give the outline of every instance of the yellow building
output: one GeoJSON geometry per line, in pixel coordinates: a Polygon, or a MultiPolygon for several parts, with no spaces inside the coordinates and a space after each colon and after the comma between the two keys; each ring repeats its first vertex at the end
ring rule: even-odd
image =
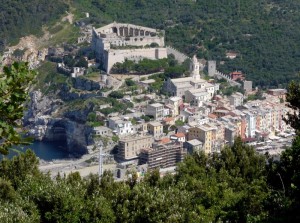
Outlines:
{"type": "Polygon", "coordinates": [[[143,149],[152,147],[153,139],[154,138],[150,135],[139,135],[137,136],[129,136],[125,138],[120,139],[118,146],[118,158],[124,160],[136,159],[139,155],[141,150],[143,149]]]}
{"type": "Polygon", "coordinates": [[[159,122],[149,122],[147,126],[148,133],[154,136],[154,138],[158,138],[162,136],[163,134],[163,125],[159,122]]]}
{"type": "Polygon", "coordinates": [[[188,134],[188,140],[197,139],[203,143],[203,148],[205,153],[207,154],[212,152],[213,144],[214,128],[204,124],[204,125],[199,126],[190,128],[188,134]]]}

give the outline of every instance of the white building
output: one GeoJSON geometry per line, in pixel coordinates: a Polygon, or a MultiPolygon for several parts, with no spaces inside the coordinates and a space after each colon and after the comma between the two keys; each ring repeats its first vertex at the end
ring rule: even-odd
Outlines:
{"type": "Polygon", "coordinates": [[[213,97],[213,96],[215,92],[218,88],[219,87],[215,88],[215,85],[209,83],[205,80],[200,78],[199,69],[200,66],[196,56],[194,56],[191,63],[190,70],[190,77],[179,78],[173,79],[168,79],[164,84],[164,88],[166,92],[170,93],[170,95],[174,96],[181,97],[185,96],[185,92],[189,90],[196,89],[202,89],[207,92],[213,97]]]}
{"type": "Polygon", "coordinates": [[[95,135],[102,136],[108,136],[112,135],[112,131],[111,129],[104,126],[97,126],[99,127],[94,127],[93,130],[95,135]]]}
{"type": "Polygon", "coordinates": [[[171,113],[173,114],[171,115],[175,117],[179,115],[179,107],[183,102],[183,101],[181,97],[173,96],[175,97],[170,97],[167,102],[167,104],[168,104],[172,105],[172,109],[173,108],[171,113]]]}
{"type": "Polygon", "coordinates": [[[136,133],[136,129],[133,126],[129,118],[124,117],[122,120],[120,117],[113,117],[108,119],[109,128],[113,130],[113,134],[114,133],[119,136],[122,136],[134,134],[136,133]]]}
{"type": "Polygon", "coordinates": [[[230,102],[230,106],[231,105],[235,107],[243,105],[243,101],[244,97],[242,93],[238,92],[233,93],[231,96],[228,97],[230,102]]]}
{"type": "Polygon", "coordinates": [[[188,123],[195,123],[196,121],[197,125],[202,125],[208,123],[209,123],[209,118],[206,116],[189,116],[188,119],[188,123]]]}
{"type": "Polygon", "coordinates": [[[211,99],[211,98],[210,94],[203,89],[190,89],[192,90],[187,90],[185,93],[185,98],[186,102],[187,102],[194,106],[201,107],[203,106],[203,102],[205,102],[211,99]]]}
{"type": "Polygon", "coordinates": [[[146,109],[145,114],[148,115],[153,116],[155,120],[161,120],[164,116],[164,105],[163,105],[159,103],[156,103],[152,104],[148,104],[146,109]]]}
{"type": "Polygon", "coordinates": [[[246,116],[247,126],[246,132],[246,136],[249,137],[253,138],[255,137],[256,123],[256,118],[254,114],[252,112],[248,111],[243,111],[246,116]]]}
{"type": "Polygon", "coordinates": [[[184,143],[186,141],[186,137],[184,133],[177,133],[172,135],[171,134],[170,139],[175,141],[184,143]]]}

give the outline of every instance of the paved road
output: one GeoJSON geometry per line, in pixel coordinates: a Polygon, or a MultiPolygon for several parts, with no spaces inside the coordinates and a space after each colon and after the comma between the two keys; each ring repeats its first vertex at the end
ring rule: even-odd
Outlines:
{"type": "MultiPolygon", "coordinates": [[[[89,154],[87,154],[83,156],[79,159],[73,159],[55,160],[51,162],[41,162],[40,166],[39,167],[40,170],[45,173],[50,172],[51,176],[54,177],[56,176],[58,172],[63,174],[64,173],[69,174],[67,173],[78,171],[83,171],[84,175],[86,176],[89,169],[93,169],[92,173],[94,173],[96,168],[97,167],[91,168],[88,161],[90,160],[97,161],[99,156],[99,149],[97,152],[97,150],[89,154]]],[[[108,153],[109,149],[103,151],[103,153],[108,153]]],[[[94,166],[98,166],[98,163],[93,165],[94,166]]]]}

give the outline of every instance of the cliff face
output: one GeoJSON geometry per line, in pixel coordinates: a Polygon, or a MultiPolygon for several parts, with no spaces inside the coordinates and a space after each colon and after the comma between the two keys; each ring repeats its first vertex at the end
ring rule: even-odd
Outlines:
{"type": "Polygon", "coordinates": [[[67,148],[66,148],[69,153],[73,154],[77,154],[79,155],[87,153],[87,148],[89,135],[91,134],[91,128],[88,127],[83,124],[80,124],[76,122],[72,121],[68,119],[51,119],[45,127],[45,131],[43,135],[41,133],[42,140],[47,141],[62,141],[66,142],[67,148]]]}
{"type": "Polygon", "coordinates": [[[24,117],[23,121],[25,126],[29,131],[29,135],[33,136],[36,140],[45,141],[60,141],[64,142],[67,146],[67,151],[72,154],[79,155],[87,153],[87,145],[92,144],[91,132],[92,134],[92,128],[84,124],[87,116],[89,112],[89,108],[82,111],[74,111],[66,113],[63,117],[56,118],[54,117],[57,113],[63,102],[61,100],[53,99],[43,95],[40,91],[35,91],[30,93],[31,100],[29,105],[28,110],[24,117]]]}

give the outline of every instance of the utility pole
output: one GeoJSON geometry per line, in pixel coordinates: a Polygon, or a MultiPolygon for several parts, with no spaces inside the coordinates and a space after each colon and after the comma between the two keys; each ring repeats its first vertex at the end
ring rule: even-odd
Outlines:
{"type": "Polygon", "coordinates": [[[102,174],[103,174],[103,165],[102,150],[103,145],[102,143],[100,144],[99,142],[99,182],[100,182],[102,174]]]}
{"type": "Polygon", "coordinates": [[[105,156],[109,157],[112,155],[108,154],[102,153],[103,143],[102,141],[99,141],[98,145],[99,149],[99,183],[100,183],[102,175],[103,175],[103,157],[105,156]]]}

